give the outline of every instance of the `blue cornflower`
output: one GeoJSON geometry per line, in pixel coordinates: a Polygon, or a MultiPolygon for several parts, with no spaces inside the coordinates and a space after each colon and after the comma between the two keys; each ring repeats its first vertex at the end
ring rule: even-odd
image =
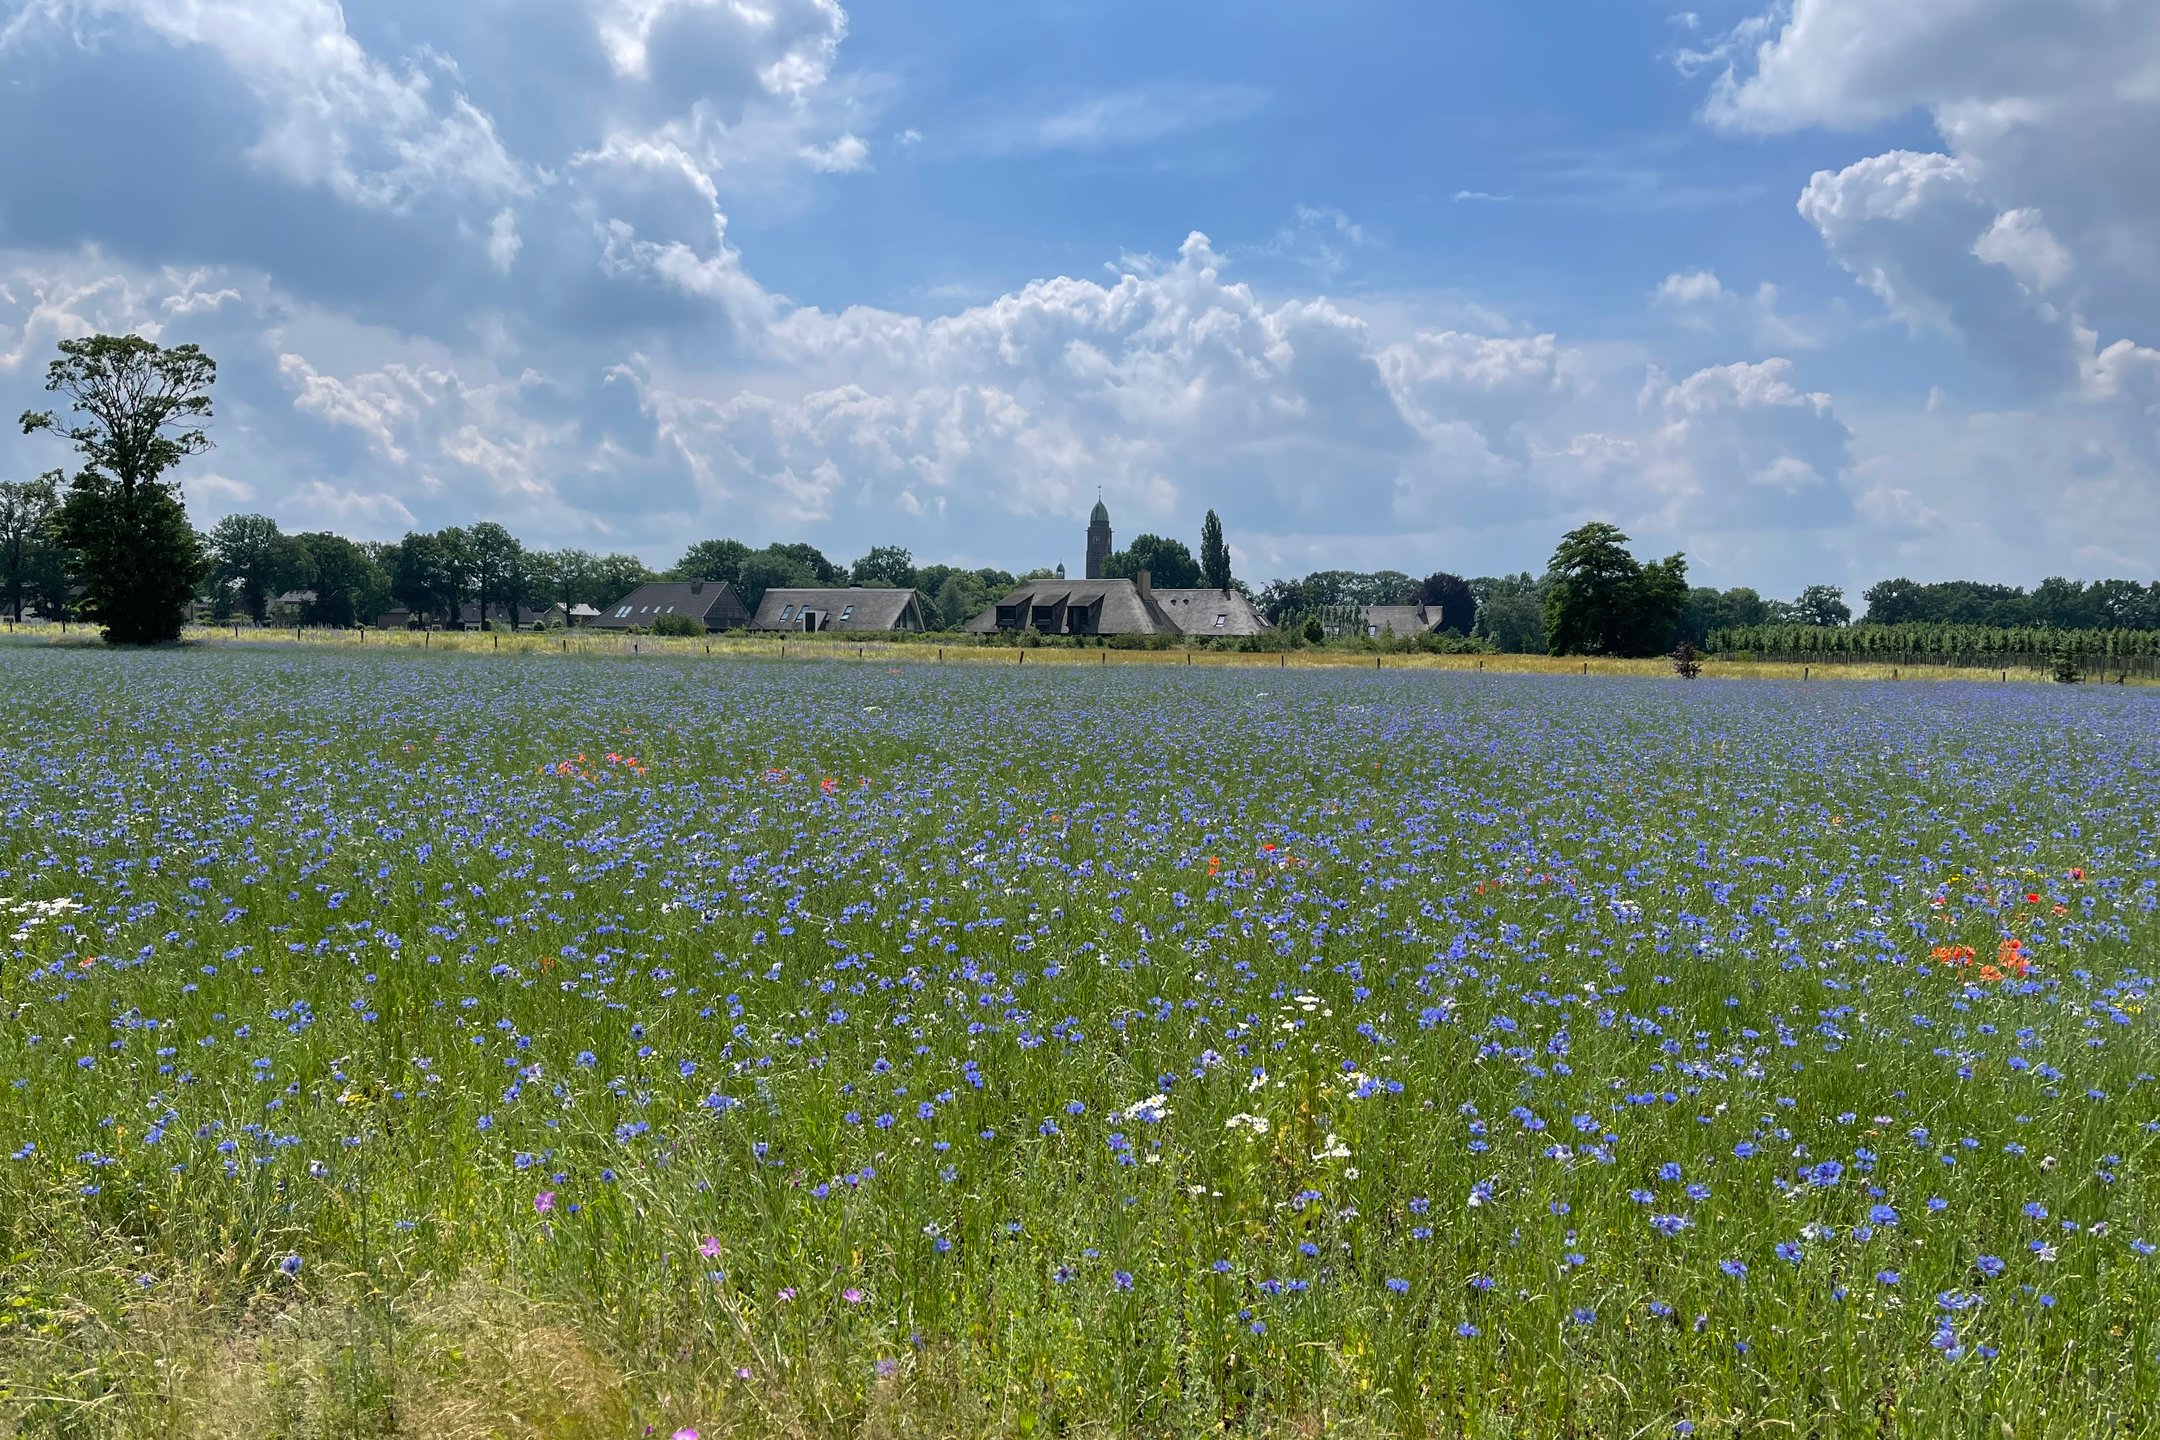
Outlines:
{"type": "Polygon", "coordinates": [[[1802,1262],[1804,1255],[1801,1245],[1791,1242],[1781,1242],[1775,1248],[1774,1252],[1778,1258],[1792,1264],[1796,1265],[1802,1262]]]}
{"type": "Polygon", "coordinates": [[[1391,1277],[1385,1280],[1386,1289],[1396,1294],[1403,1294],[1408,1292],[1409,1282],[1404,1279],[1391,1277]]]}
{"type": "Polygon", "coordinates": [[[1726,1259],[1719,1262],[1719,1270],[1728,1277],[1738,1279],[1744,1279],[1747,1273],[1747,1267],[1744,1262],[1734,1259],[1726,1259]]]}
{"type": "Polygon", "coordinates": [[[2005,1264],[2000,1258],[1990,1255],[1981,1255],[1976,1262],[1976,1266],[1984,1277],[1992,1279],[2001,1275],[2005,1269],[2005,1264]]]}
{"type": "Polygon", "coordinates": [[[295,1276],[300,1272],[303,1263],[302,1258],[297,1254],[290,1254],[280,1261],[279,1268],[282,1273],[288,1276],[295,1276]]]}
{"type": "Polygon", "coordinates": [[[1871,1222],[1878,1225],[1893,1226],[1899,1223],[1898,1211],[1886,1204],[1877,1204],[1870,1207],[1868,1214],[1871,1222]]]}

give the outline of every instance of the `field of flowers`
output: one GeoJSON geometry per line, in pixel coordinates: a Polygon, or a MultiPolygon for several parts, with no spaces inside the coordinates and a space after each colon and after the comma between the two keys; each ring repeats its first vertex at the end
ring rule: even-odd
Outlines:
{"type": "Polygon", "coordinates": [[[980,668],[241,650],[147,654],[0,648],[0,1434],[728,1434],[2137,1435],[2160,1428],[2160,1061],[2150,991],[2160,960],[2160,699],[2086,687],[1795,685],[1455,674],[980,668]]]}

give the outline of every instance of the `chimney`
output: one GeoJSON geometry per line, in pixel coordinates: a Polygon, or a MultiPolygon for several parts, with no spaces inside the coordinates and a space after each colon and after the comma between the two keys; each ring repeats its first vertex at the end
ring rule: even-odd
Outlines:
{"type": "Polygon", "coordinates": [[[1145,569],[1139,569],[1134,575],[1133,582],[1138,592],[1144,601],[1152,601],[1152,592],[1150,582],[1150,572],[1145,569]]]}
{"type": "Polygon", "coordinates": [[[691,592],[694,594],[701,594],[705,583],[701,578],[693,581],[691,585],[691,592]]]}

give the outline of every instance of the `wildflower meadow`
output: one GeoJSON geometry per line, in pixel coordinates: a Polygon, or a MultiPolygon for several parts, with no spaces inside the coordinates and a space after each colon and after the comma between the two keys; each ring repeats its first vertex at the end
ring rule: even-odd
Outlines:
{"type": "Polygon", "coordinates": [[[190,1435],[2145,1435],[2160,1427],[2160,1065],[2150,993],[2160,953],[2160,703],[2136,688],[1780,683],[1451,673],[1032,667],[244,649],[132,653],[0,648],[0,1433],[190,1435]]]}

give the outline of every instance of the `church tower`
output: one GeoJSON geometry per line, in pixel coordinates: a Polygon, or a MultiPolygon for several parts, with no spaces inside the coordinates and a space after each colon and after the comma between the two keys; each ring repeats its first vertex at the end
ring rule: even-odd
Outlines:
{"type": "Polygon", "coordinates": [[[1109,517],[1106,507],[1099,498],[1093,509],[1087,535],[1086,566],[1086,579],[1104,579],[1104,568],[1113,548],[1109,517]]]}

